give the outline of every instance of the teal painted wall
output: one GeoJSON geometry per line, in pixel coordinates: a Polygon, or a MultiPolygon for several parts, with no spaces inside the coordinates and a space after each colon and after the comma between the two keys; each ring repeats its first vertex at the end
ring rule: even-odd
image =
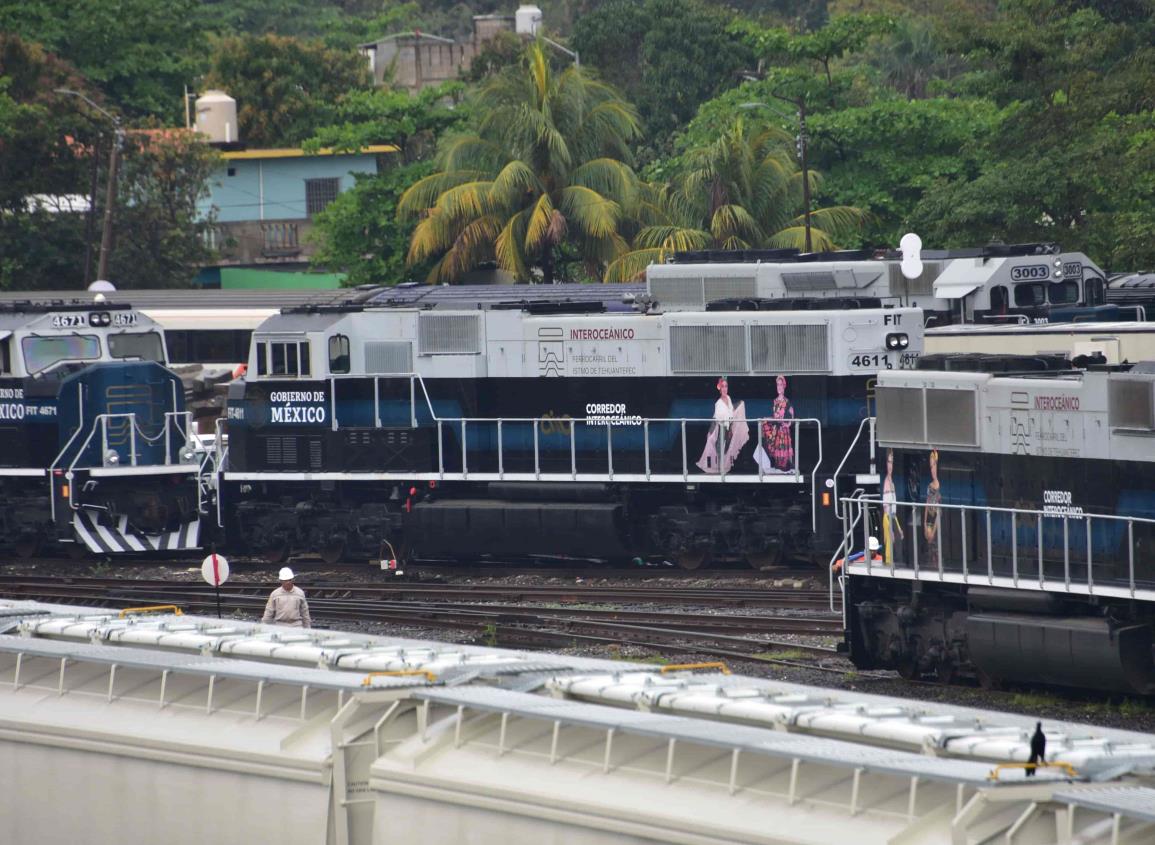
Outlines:
{"type": "Polygon", "coordinates": [[[376,155],[344,155],[306,156],[291,158],[225,160],[210,180],[210,197],[199,204],[202,215],[206,215],[211,207],[215,207],[218,222],[301,219],[306,217],[305,179],[336,177],[340,179],[340,191],[344,192],[354,185],[353,173],[377,173],[376,155]]]}

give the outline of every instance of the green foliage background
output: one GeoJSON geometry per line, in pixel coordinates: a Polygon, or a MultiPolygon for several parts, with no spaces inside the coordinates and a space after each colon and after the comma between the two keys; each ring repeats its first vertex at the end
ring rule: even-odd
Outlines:
{"type": "MultiPolygon", "coordinates": [[[[929,248],[1044,239],[1085,251],[1114,272],[1155,267],[1155,0],[728,0],[539,0],[549,37],[579,52],[583,69],[616,87],[637,110],[643,132],[628,156],[647,191],[679,183],[696,152],[711,146],[739,115],[781,131],[785,154],[793,156],[799,104],[806,107],[814,208],[854,207],[864,220],[838,246],[895,245],[904,231],[918,231],[929,248]]],[[[516,38],[494,42],[463,82],[418,96],[370,86],[357,43],[415,29],[452,38],[468,38],[473,14],[513,14],[516,2],[437,0],[27,0],[0,4],[0,287],[79,287],[95,234],[78,215],[54,214],[28,197],[84,194],[103,184],[111,126],[90,108],[51,93],[57,87],[79,90],[135,128],[183,125],[182,91],[222,84],[241,100],[243,136],[255,144],[353,147],[394,142],[403,150],[379,176],[364,178],[318,220],[319,264],[349,272],[351,282],[392,283],[425,275],[403,262],[415,221],[396,218],[397,198],[431,170],[440,143],[484,119],[469,108],[479,85],[521,60],[516,38]]],[[[134,146],[121,195],[143,214],[123,239],[122,284],[187,284],[204,256],[194,198],[203,194],[207,153],[134,146]],[[154,203],[168,203],[166,215],[147,213],[154,203]]],[[[641,210],[620,222],[625,241],[647,223],[641,210]]],[[[577,241],[558,243],[558,257],[579,263],[577,241]]],[[[797,198],[787,198],[777,217],[798,214],[797,198]]],[[[572,60],[559,50],[549,57],[559,70],[572,60]]]]}

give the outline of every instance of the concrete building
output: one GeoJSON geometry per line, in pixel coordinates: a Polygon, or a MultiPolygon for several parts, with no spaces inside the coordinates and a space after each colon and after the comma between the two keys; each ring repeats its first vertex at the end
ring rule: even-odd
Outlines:
{"type": "Polygon", "coordinates": [[[298,265],[306,263],[315,248],[308,239],[314,217],[340,194],[353,186],[356,173],[370,174],[378,172],[387,157],[398,151],[393,145],[376,145],[354,153],[338,153],[324,149],[313,155],[300,149],[251,149],[223,151],[221,169],[210,179],[210,195],[199,204],[204,217],[215,211],[216,221],[207,234],[209,245],[220,255],[216,267],[298,265]]]}
{"type": "Polygon", "coordinates": [[[414,92],[455,79],[468,70],[473,60],[487,43],[502,32],[515,32],[526,39],[537,35],[542,19],[541,10],[536,6],[522,5],[514,15],[489,14],[473,16],[473,33],[468,40],[458,41],[417,31],[386,36],[358,46],[366,57],[376,85],[381,85],[387,82],[414,92]]]}

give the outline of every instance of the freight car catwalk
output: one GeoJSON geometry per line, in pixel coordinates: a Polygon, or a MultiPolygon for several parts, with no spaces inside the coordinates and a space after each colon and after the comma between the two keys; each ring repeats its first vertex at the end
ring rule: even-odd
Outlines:
{"type": "Polygon", "coordinates": [[[1034,719],[939,705],[924,709],[902,700],[719,674],[718,667],[665,667],[230,622],[184,616],[123,616],[34,603],[0,602],[0,750],[0,814],[10,843],[77,841],[119,844],[139,830],[162,831],[167,843],[439,843],[470,842],[684,843],[688,845],[983,842],[1139,845],[1155,836],[1154,748],[1148,735],[1047,721],[1048,765],[1028,780],[1024,772],[1034,719]]]}

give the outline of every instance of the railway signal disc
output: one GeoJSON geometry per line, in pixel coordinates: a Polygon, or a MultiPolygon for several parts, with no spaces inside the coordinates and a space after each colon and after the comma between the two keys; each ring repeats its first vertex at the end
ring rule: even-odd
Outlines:
{"type": "Polygon", "coordinates": [[[214,553],[205,558],[202,564],[201,570],[203,578],[209,585],[217,587],[226,582],[229,576],[229,565],[226,557],[214,553]]]}

